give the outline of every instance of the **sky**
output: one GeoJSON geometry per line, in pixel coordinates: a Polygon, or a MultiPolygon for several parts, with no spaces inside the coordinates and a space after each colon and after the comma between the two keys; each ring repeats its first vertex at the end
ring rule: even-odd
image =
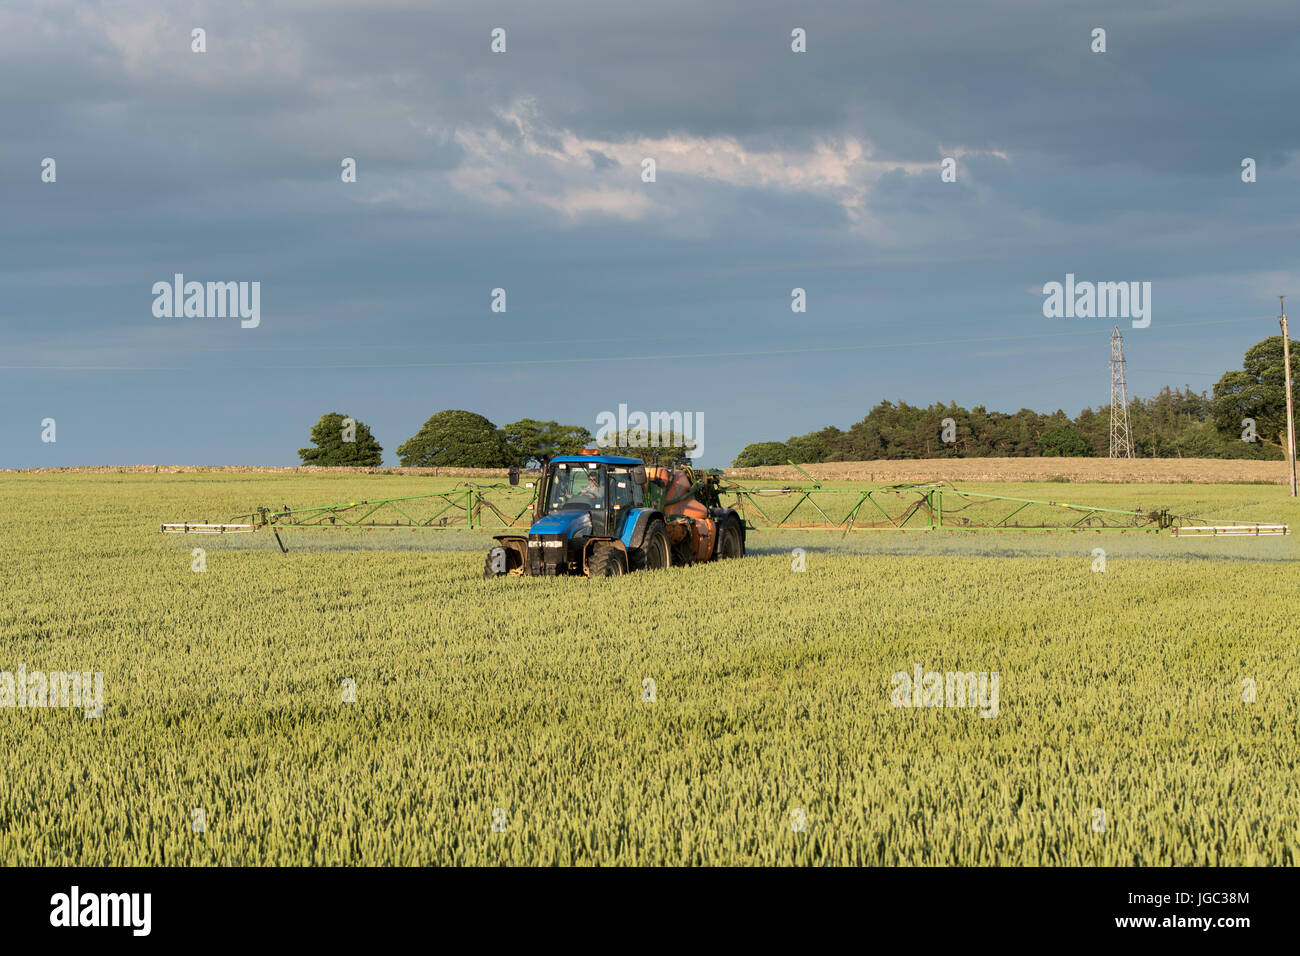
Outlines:
{"type": "Polygon", "coordinates": [[[293,465],[320,415],[338,411],[368,424],[395,465],[395,449],[439,409],[468,408],[501,425],[526,417],[589,427],[607,410],[677,411],[703,421],[701,465],[727,465],[744,445],[856,422],[881,400],[1074,413],[1109,402],[1111,326],[1124,331],[1130,394],[1151,395],[1166,385],[1206,390],[1256,342],[1277,332],[1278,294],[1300,294],[1299,19],[1294,2],[1053,3],[473,2],[7,2],[0,16],[0,468],[127,464],[293,465]],[[1045,317],[1043,286],[1075,281],[1152,283],[1150,325],[1135,329],[1128,319],[1045,317]],[[187,281],[259,283],[257,324],[230,316],[159,316],[154,285],[187,281]],[[806,312],[792,311],[793,289],[804,289],[806,312]],[[344,159],[356,160],[356,182],[344,182],[344,159]],[[505,312],[493,311],[494,289],[505,290],[505,312]]]}

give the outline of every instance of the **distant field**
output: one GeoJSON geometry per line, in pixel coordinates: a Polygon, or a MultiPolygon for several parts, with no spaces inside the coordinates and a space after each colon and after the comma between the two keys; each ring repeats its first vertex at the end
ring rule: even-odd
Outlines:
{"type": "MultiPolygon", "coordinates": [[[[944,459],[899,461],[840,462],[805,465],[804,470],[818,480],[847,480],[883,483],[944,480],[970,482],[1038,482],[1043,481],[1209,483],[1287,483],[1289,472],[1285,461],[1244,461],[1205,459],[992,458],[944,459]]],[[[210,466],[138,465],[30,469],[9,473],[90,474],[94,473],[227,474],[263,474],[340,475],[375,474],[472,478],[482,480],[506,477],[504,469],[410,468],[308,468],[261,466],[210,466]]],[[[768,478],[801,482],[807,479],[790,466],[724,470],[734,478],[768,478]]]]}
{"type": "MultiPolygon", "coordinates": [[[[810,475],[821,480],[852,480],[884,483],[941,480],[971,482],[1028,482],[1051,481],[1141,483],[1145,482],[1250,483],[1287,483],[1289,472],[1287,463],[1280,461],[1254,461],[1203,459],[1134,459],[1118,460],[1094,458],[970,458],[898,461],[837,462],[802,466],[810,475]]],[[[807,481],[793,467],[728,469],[728,475],[738,478],[770,477],[794,481],[807,481]]]]}
{"type": "MultiPolygon", "coordinates": [[[[1293,865],[1300,863],[1300,656],[1296,649],[1300,538],[1189,542],[1157,534],[754,534],[747,560],[606,580],[481,580],[486,534],[456,531],[288,532],[289,555],[262,534],[217,539],[159,535],[162,520],[226,518],[260,505],[317,505],[454,487],[461,480],[395,474],[0,474],[5,546],[0,552],[0,671],[102,671],[104,716],[88,720],[75,710],[0,707],[0,856],[2,864],[580,864],[723,863],[1293,865]],[[894,707],[894,674],[924,671],[999,674],[996,717],[972,708],[894,707]],[[194,547],[205,549],[203,573],[192,571],[194,547]]],[[[985,484],[999,493],[1131,508],[1153,506],[1214,517],[1300,522],[1300,511],[1279,486],[1186,484],[985,484]]]]}

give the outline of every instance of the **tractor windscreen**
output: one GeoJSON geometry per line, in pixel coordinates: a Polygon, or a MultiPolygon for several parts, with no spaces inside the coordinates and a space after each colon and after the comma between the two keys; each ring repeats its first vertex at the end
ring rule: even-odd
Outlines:
{"type": "Polygon", "coordinates": [[[604,510],[606,506],[606,486],[605,467],[597,463],[561,463],[556,464],[549,484],[546,510],[548,514],[556,511],[570,509],[604,510]]]}

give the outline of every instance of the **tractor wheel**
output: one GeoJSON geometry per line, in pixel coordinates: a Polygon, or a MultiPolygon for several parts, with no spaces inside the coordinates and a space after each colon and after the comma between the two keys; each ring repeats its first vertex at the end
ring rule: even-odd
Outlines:
{"type": "Polygon", "coordinates": [[[597,544],[592,547],[588,564],[588,577],[593,580],[600,578],[619,576],[624,573],[623,562],[617,549],[607,544],[597,544]]]}
{"type": "Polygon", "coordinates": [[[484,579],[490,579],[505,576],[511,571],[521,566],[518,554],[514,549],[497,547],[491,550],[486,558],[483,575],[484,579]]]}
{"type": "Polygon", "coordinates": [[[744,556],[744,541],[741,527],[739,521],[733,516],[729,516],[723,523],[719,532],[720,536],[717,546],[717,559],[725,559],[740,558],[744,556]]]}
{"type": "Polygon", "coordinates": [[[629,559],[633,570],[660,570],[670,566],[670,552],[665,523],[658,519],[653,519],[649,525],[643,538],[642,546],[629,553],[629,559]]]}

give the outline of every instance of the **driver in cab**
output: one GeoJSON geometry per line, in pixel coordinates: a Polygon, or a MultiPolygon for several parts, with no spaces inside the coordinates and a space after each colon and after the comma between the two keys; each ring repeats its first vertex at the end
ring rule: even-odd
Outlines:
{"type": "MultiPolygon", "coordinates": [[[[587,472],[587,479],[585,487],[578,487],[567,496],[566,502],[584,503],[594,508],[603,501],[604,495],[599,480],[598,471],[592,470],[587,472]]],[[[576,480],[574,486],[579,484],[576,480]]]]}

